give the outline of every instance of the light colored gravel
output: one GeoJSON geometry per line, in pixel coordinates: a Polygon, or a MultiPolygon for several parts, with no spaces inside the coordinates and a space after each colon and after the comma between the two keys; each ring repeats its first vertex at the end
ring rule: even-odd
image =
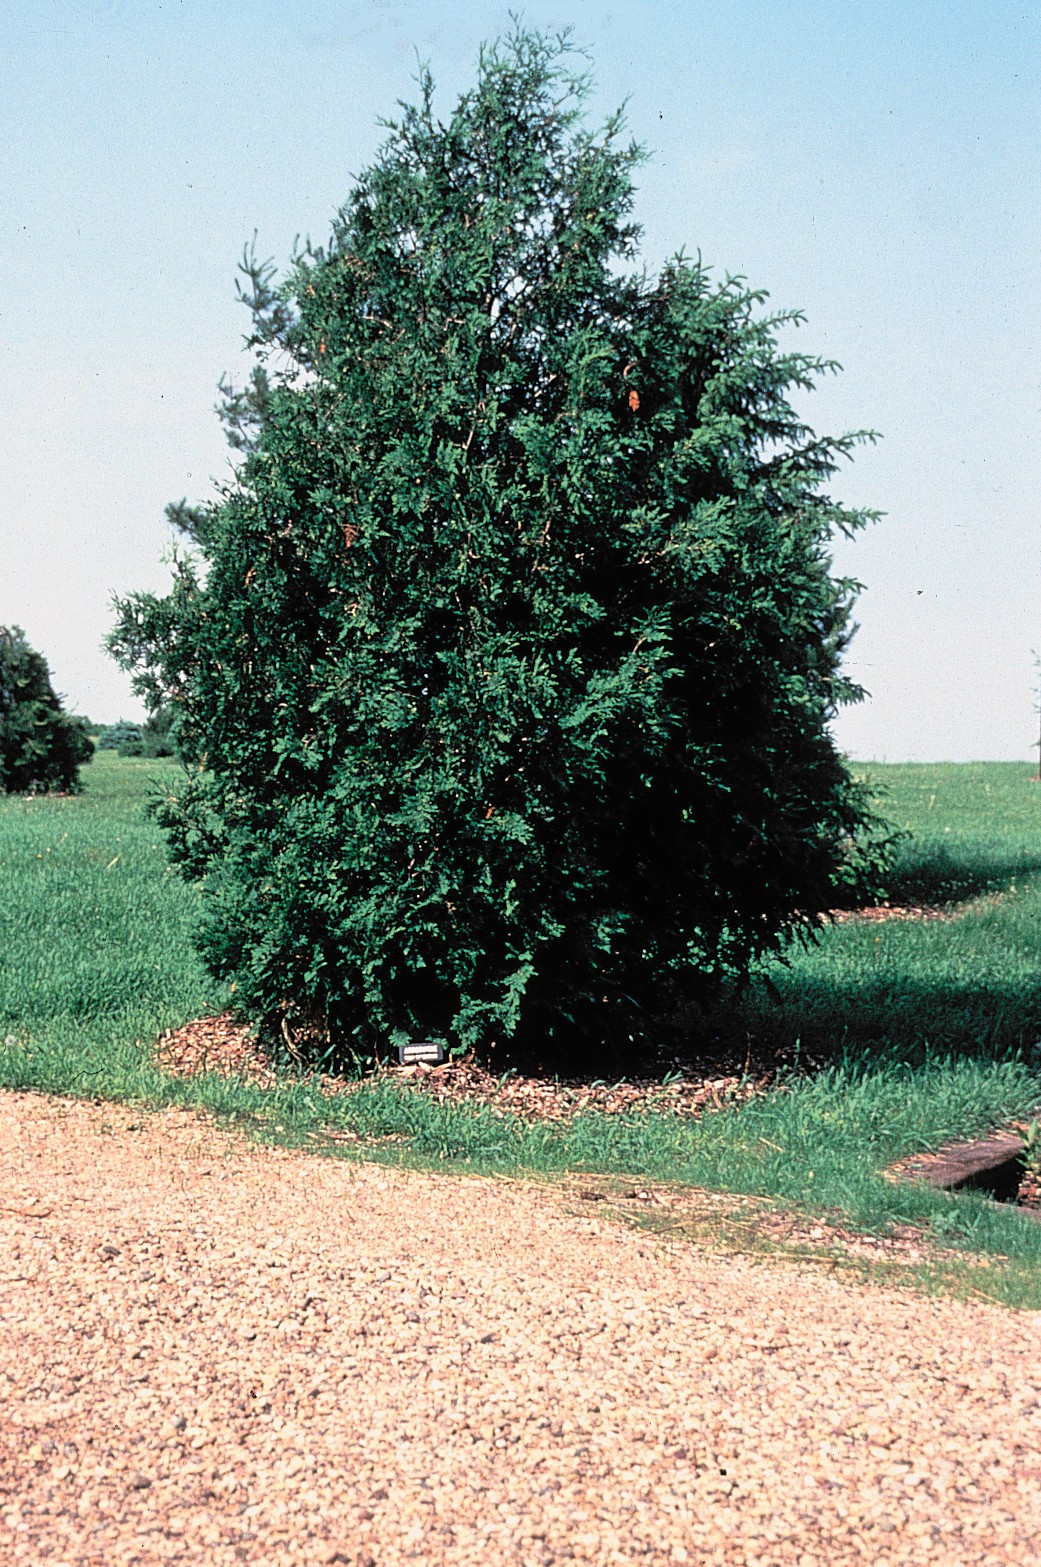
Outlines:
{"type": "Polygon", "coordinates": [[[185,1111],[147,1115],[124,1108],[0,1093],[0,1487],[0,1560],[5,1564],[375,1564],[724,1563],[1016,1564],[1041,1562],[1041,1316],[919,1298],[659,1242],[578,1208],[552,1189],[501,1181],[426,1176],[240,1144],[185,1111]]]}

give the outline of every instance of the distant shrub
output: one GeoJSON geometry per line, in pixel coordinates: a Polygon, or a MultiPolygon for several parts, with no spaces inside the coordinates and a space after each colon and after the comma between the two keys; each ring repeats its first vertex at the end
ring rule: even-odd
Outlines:
{"type": "Polygon", "coordinates": [[[97,742],[98,750],[118,750],[122,754],[140,754],[140,751],[126,751],[123,747],[141,744],[141,726],[135,723],[121,718],[112,725],[106,727],[102,730],[97,742]]]}
{"type": "Polygon", "coordinates": [[[176,712],[172,704],[165,704],[153,712],[143,724],[121,719],[103,730],[98,741],[99,749],[118,750],[120,756],[151,759],[179,756],[176,733],[176,712]]]}
{"type": "Polygon", "coordinates": [[[21,628],[0,626],[0,790],[7,792],[44,792],[53,789],[75,792],[79,787],[78,766],[90,761],[95,749],[83,719],[63,712],[60,699],[52,687],[48,664],[41,654],[30,647],[21,628]]]}
{"type": "Polygon", "coordinates": [[[176,709],[172,703],[167,703],[153,712],[140,730],[140,750],[133,753],[149,758],[176,757],[180,755],[177,742],[176,709]]]}

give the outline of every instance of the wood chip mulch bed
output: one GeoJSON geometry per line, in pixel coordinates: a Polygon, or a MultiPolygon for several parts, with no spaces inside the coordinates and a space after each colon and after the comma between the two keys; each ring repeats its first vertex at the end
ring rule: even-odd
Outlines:
{"type": "Polygon", "coordinates": [[[832,909],[822,918],[825,923],[845,923],[851,921],[862,923],[876,923],[894,921],[928,922],[933,921],[953,921],[971,914],[979,914],[1002,903],[1006,897],[1003,892],[997,891],[966,899],[940,904],[896,904],[885,901],[878,904],[849,909],[832,909]]]}
{"type": "Polygon", "coordinates": [[[248,1026],[236,1022],[229,1012],[218,1016],[200,1018],[178,1029],[166,1031],[159,1039],[155,1053],[155,1062],[160,1069],[174,1076],[191,1077],[211,1072],[228,1077],[241,1077],[265,1089],[276,1086],[276,1074],[256,1043],[253,1032],[248,1026]]]}
{"type": "Polygon", "coordinates": [[[949,920],[957,917],[958,910],[943,906],[927,905],[892,905],[887,902],[876,905],[857,909],[840,909],[829,911],[828,919],[835,923],[843,923],[855,920],[862,923],[875,923],[887,921],[918,921],[949,920]]]}
{"type": "MultiPolygon", "coordinates": [[[[381,1068],[384,1077],[427,1093],[438,1102],[489,1103],[498,1114],[557,1121],[588,1111],[615,1114],[649,1108],[692,1114],[744,1101],[763,1090],[777,1070],[736,1064],[723,1070],[717,1065],[704,1076],[691,1069],[672,1082],[643,1078],[611,1084],[583,1079],[553,1079],[516,1073],[496,1075],[467,1058],[435,1067],[421,1065],[381,1068]]],[[[269,1089],[279,1081],[271,1063],[257,1043],[249,1026],[236,1021],[231,1013],[197,1020],[162,1036],[155,1051],[156,1064],[171,1075],[187,1077],[209,1072],[238,1077],[269,1089]]],[[[359,1081],[321,1074],[316,1080],[322,1093],[339,1094],[355,1091],[359,1081]]]]}
{"type": "Polygon", "coordinates": [[[612,1084],[582,1080],[558,1080],[517,1074],[499,1078],[474,1063],[466,1061],[427,1070],[417,1066],[395,1070],[396,1078],[412,1074],[417,1085],[439,1102],[462,1101],[490,1103],[495,1114],[512,1114],[522,1118],[559,1121],[589,1110],[614,1116],[627,1111],[651,1109],[696,1115],[705,1110],[742,1102],[761,1090],[762,1084],[735,1073],[703,1077],[687,1076],[667,1084],[655,1079],[638,1079],[612,1084]]]}

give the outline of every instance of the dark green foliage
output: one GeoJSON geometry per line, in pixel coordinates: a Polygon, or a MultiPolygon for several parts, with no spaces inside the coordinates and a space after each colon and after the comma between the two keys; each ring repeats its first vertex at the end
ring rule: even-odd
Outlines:
{"type": "Polygon", "coordinates": [[[149,703],[175,702],[188,776],[157,808],[185,873],[206,876],[201,951],[247,1007],[307,1046],[370,1055],[393,1037],[443,1033],[458,1047],[522,1041],[557,1064],[580,1048],[659,1042],[716,983],[743,974],[846,895],[874,888],[884,855],[878,827],[827,732],[836,707],[861,695],[840,670],[856,583],[830,577],[829,538],[866,522],[819,491],[861,436],[818,439],[789,403],[831,366],[780,346],[796,314],[763,315],[762,296],[679,255],[654,282],[624,269],[637,256],[631,178],[642,152],[619,143],[620,117],[596,134],[582,124],[583,79],[568,74],[569,43],[523,32],[482,54],[478,82],[444,126],[434,118],[430,77],[335,220],[330,245],[301,252],[282,286],[248,249],[242,268],[262,372],[241,395],[222,385],[225,421],[243,464],[214,505],[168,509],[195,549],[178,561],[171,595],[123,600],[111,645],[149,703]]]}
{"type": "Polygon", "coordinates": [[[92,758],[94,747],[83,719],[64,712],[52,686],[49,668],[43,656],[29,646],[20,627],[0,627],[0,791],[42,793],[52,789],[74,792],[79,788],[78,768],[92,758]]]}

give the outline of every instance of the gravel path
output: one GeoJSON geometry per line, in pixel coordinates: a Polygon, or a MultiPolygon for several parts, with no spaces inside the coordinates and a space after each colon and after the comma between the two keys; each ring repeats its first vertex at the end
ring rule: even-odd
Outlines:
{"type": "Polygon", "coordinates": [[[1041,1563],[1041,1315],[922,1299],[665,1243],[572,1209],[558,1191],[518,1183],[419,1175],[237,1143],[189,1112],[156,1113],[0,1093],[0,1336],[0,1559],[6,1564],[371,1564],[730,1563],[736,1564],[1041,1563]]]}

